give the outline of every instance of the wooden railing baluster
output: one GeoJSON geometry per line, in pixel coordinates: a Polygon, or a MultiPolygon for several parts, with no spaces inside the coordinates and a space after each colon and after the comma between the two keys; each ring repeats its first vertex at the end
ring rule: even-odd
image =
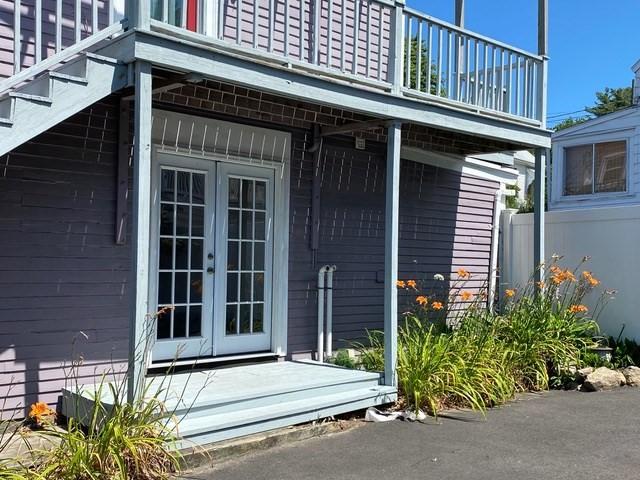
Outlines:
{"type": "Polygon", "coordinates": [[[75,43],[78,43],[81,39],[81,10],[82,6],[81,4],[81,0],[75,0],[75,12],[74,23],[75,39],[75,43]]]}

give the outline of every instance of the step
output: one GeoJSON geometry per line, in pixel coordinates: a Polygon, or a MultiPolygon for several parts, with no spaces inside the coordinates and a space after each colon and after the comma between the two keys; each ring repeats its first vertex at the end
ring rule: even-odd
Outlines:
{"type": "Polygon", "coordinates": [[[48,75],[42,75],[17,88],[9,93],[10,96],[18,98],[22,98],[27,100],[45,103],[51,103],[52,89],[52,83],[48,75]]]}
{"type": "Polygon", "coordinates": [[[86,55],[80,55],[58,66],[50,72],[53,76],[58,78],[79,79],[84,79],[86,82],[87,72],[87,66],[88,60],[86,55]]]}
{"type": "Polygon", "coordinates": [[[371,388],[362,388],[344,392],[313,396],[305,399],[294,400],[250,409],[238,409],[233,412],[192,418],[189,414],[180,419],[178,432],[182,439],[180,443],[183,448],[197,444],[201,445],[305,422],[318,420],[330,416],[393,402],[397,399],[397,392],[394,387],[382,386],[371,388]]]}
{"type": "Polygon", "coordinates": [[[20,98],[28,101],[51,105],[53,102],[52,97],[30,94],[17,91],[15,92],[10,92],[9,95],[15,98],[20,98]]]}
{"type": "Polygon", "coordinates": [[[334,387],[356,383],[374,387],[380,383],[380,373],[353,370],[321,364],[311,364],[287,362],[275,362],[267,365],[253,365],[186,374],[179,374],[171,376],[170,380],[161,376],[154,378],[148,388],[149,393],[154,393],[162,387],[167,391],[174,392],[174,395],[164,394],[163,399],[169,411],[181,408],[177,403],[177,398],[195,399],[191,405],[191,411],[218,406],[231,405],[241,402],[291,394],[295,396],[297,392],[321,388],[334,387]]]}
{"type": "Polygon", "coordinates": [[[197,400],[190,408],[188,404],[183,407],[175,410],[176,415],[188,414],[192,418],[204,417],[213,414],[233,412],[239,409],[248,410],[258,407],[269,405],[276,405],[280,403],[307,399],[311,396],[322,396],[330,394],[348,393],[354,390],[373,389],[379,387],[379,378],[370,379],[364,378],[355,380],[341,382],[320,384],[313,387],[284,389],[279,391],[273,391],[267,394],[238,399],[229,399],[223,402],[212,403],[208,402],[206,397],[197,400]]]}
{"type": "Polygon", "coordinates": [[[63,81],[67,81],[80,84],[87,85],[88,81],[86,77],[82,77],[61,73],[54,71],[48,73],[49,76],[54,79],[63,81]]]}
{"type": "Polygon", "coordinates": [[[15,100],[8,96],[0,99],[0,125],[7,126],[13,126],[13,112],[15,100]]]}

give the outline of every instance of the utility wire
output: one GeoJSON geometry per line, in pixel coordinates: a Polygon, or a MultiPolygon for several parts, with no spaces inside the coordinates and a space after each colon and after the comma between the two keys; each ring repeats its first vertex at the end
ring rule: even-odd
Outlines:
{"type": "Polygon", "coordinates": [[[561,113],[550,115],[547,116],[547,120],[556,118],[569,116],[575,114],[583,112],[586,112],[586,109],[577,110],[577,111],[561,113]]]}

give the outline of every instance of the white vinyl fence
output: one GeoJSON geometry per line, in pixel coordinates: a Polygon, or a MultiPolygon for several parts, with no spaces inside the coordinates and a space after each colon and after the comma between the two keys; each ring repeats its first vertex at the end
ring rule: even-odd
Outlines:
{"type": "MultiPolygon", "coordinates": [[[[617,207],[547,212],[545,227],[545,249],[547,258],[556,253],[563,256],[562,266],[573,267],[579,263],[584,256],[592,256],[585,269],[590,270],[601,281],[604,288],[617,290],[615,297],[608,305],[599,319],[603,332],[616,337],[624,323],[625,327],[624,336],[640,339],[640,206],[617,207]]],[[[504,211],[502,218],[502,251],[501,290],[526,284],[533,271],[533,214],[516,214],[512,211],[504,211]]],[[[597,300],[597,295],[591,295],[586,303],[592,307],[597,300]]]]}

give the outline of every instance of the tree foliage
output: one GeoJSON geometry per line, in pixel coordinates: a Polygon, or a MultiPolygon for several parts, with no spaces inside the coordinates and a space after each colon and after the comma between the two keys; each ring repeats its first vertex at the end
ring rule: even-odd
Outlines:
{"type": "Polygon", "coordinates": [[[632,105],[632,87],[625,87],[623,88],[605,88],[605,91],[596,92],[596,102],[594,106],[585,108],[586,111],[597,117],[611,113],[621,109],[626,108],[632,105]]]}
{"type": "MultiPolygon", "coordinates": [[[[419,42],[416,35],[411,39],[410,46],[410,75],[409,88],[419,90],[423,92],[427,92],[427,74],[429,67],[427,60],[428,58],[428,49],[425,41],[419,42]],[[418,88],[418,58],[420,58],[420,88],[418,88]]],[[[444,95],[442,85],[438,90],[437,79],[437,65],[432,62],[430,72],[429,93],[435,95],[439,94],[444,95]]],[[[406,63],[407,50],[409,44],[405,44],[404,53],[404,60],[406,63]]]]}
{"type": "Polygon", "coordinates": [[[632,105],[633,92],[631,87],[611,88],[606,87],[603,91],[596,92],[596,100],[593,106],[584,108],[589,115],[577,117],[572,116],[564,119],[554,126],[554,130],[559,131],[577,125],[593,118],[602,116],[628,107],[632,105]]]}

